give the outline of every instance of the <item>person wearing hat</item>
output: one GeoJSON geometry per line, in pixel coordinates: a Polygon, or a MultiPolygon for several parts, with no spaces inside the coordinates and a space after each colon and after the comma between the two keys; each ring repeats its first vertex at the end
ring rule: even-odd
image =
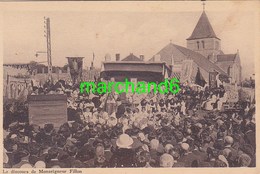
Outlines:
{"type": "Polygon", "coordinates": [[[6,151],[4,148],[3,155],[3,167],[6,168],[11,168],[11,166],[9,162],[9,158],[7,154],[6,155],[6,151]]]}
{"type": "Polygon", "coordinates": [[[192,161],[197,160],[199,160],[200,157],[191,152],[190,151],[190,145],[187,143],[183,143],[179,146],[181,147],[181,151],[182,155],[181,156],[177,161],[177,163],[185,164],[184,168],[185,167],[191,167],[192,161]]]}
{"type": "Polygon", "coordinates": [[[104,155],[106,160],[109,161],[110,161],[111,158],[113,154],[111,151],[112,144],[110,140],[110,139],[107,138],[103,140],[104,148],[104,155]]]}
{"type": "Polygon", "coordinates": [[[93,160],[93,163],[95,167],[106,167],[107,165],[107,160],[105,154],[105,150],[103,144],[99,143],[96,145],[95,152],[95,157],[91,160],[93,160]]]}
{"type": "Polygon", "coordinates": [[[117,121],[118,122],[116,117],[114,116],[110,116],[107,121],[108,128],[109,127],[111,128],[117,125],[117,121]]]}
{"type": "Polygon", "coordinates": [[[34,166],[34,168],[46,168],[46,163],[43,161],[37,161],[34,166]]]}
{"type": "Polygon", "coordinates": [[[145,118],[148,118],[149,115],[148,115],[146,107],[142,107],[141,110],[141,112],[139,113],[137,118],[135,119],[138,120],[145,118]]]}
{"type": "Polygon", "coordinates": [[[134,152],[132,148],[133,140],[128,134],[121,134],[116,141],[117,149],[115,150],[113,155],[110,160],[110,167],[135,167],[134,158],[134,152]]]}
{"type": "Polygon", "coordinates": [[[57,148],[56,148],[53,147],[49,149],[44,161],[46,164],[46,168],[51,168],[56,165],[58,165],[62,167],[66,165],[64,164],[63,163],[59,161],[58,157],[59,153],[59,149],[57,148]]]}
{"type": "Polygon", "coordinates": [[[221,153],[225,158],[228,162],[229,166],[228,164],[229,167],[234,167],[234,165],[231,159],[232,155],[232,153],[230,149],[226,148],[225,149],[221,151],[221,153]]]}
{"type": "Polygon", "coordinates": [[[174,162],[174,161],[173,157],[169,154],[166,153],[164,154],[160,157],[160,167],[169,168],[171,168],[173,166],[174,162]]]}
{"type": "Polygon", "coordinates": [[[20,159],[20,162],[19,163],[12,166],[12,168],[21,168],[21,166],[23,166],[25,164],[30,164],[29,161],[29,155],[30,155],[28,151],[24,150],[20,151],[15,155],[15,159],[16,158],[20,159]]]}
{"type": "Polygon", "coordinates": [[[18,159],[17,154],[19,153],[18,148],[18,146],[14,140],[10,139],[5,139],[4,142],[4,146],[5,152],[8,157],[9,161],[8,159],[8,163],[11,167],[12,166],[20,162],[20,156],[18,159]]]}
{"type": "Polygon", "coordinates": [[[6,106],[6,112],[4,114],[4,120],[3,118],[4,125],[4,129],[6,130],[8,129],[10,124],[16,121],[14,114],[14,106],[11,104],[10,104],[6,106]]]}
{"type": "Polygon", "coordinates": [[[170,150],[172,150],[174,148],[172,144],[166,144],[164,148],[165,153],[168,153],[169,155],[170,150]]]}
{"type": "Polygon", "coordinates": [[[109,93],[106,99],[105,104],[105,110],[110,116],[114,111],[115,113],[116,107],[116,103],[114,95],[111,93],[109,93]]]}
{"type": "Polygon", "coordinates": [[[39,156],[39,160],[44,161],[46,161],[46,157],[48,154],[48,150],[51,148],[47,146],[43,146],[41,149],[39,156]]]}
{"type": "Polygon", "coordinates": [[[224,138],[225,144],[225,148],[230,149],[231,151],[232,156],[230,158],[231,163],[233,163],[230,165],[234,164],[238,156],[238,150],[234,149],[232,146],[234,142],[234,141],[233,137],[229,136],[227,136],[224,138]]]}
{"type": "Polygon", "coordinates": [[[18,168],[33,168],[33,166],[31,164],[27,163],[24,164],[20,167],[18,168]]]}
{"type": "Polygon", "coordinates": [[[214,167],[215,163],[215,162],[218,158],[219,154],[219,151],[216,149],[209,147],[207,150],[207,156],[208,156],[206,161],[205,162],[206,164],[207,162],[209,166],[214,167]]]}
{"type": "Polygon", "coordinates": [[[116,117],[117,119],[123,116],[125,112],[126,111],[125,106],[119,98],[118,98],[116,102],[117,102],[116,117]]]}
{"type": "Polygon", "coordinates": [[[92,108],[88,107],[85,107],[83,110],[83,114],[81,116],[81,120],[84,122],[82,123],[87,123],[91,120],[89,119],[93,117],[92,111],[91,113],[90,109],[92,108]]]}
{"type": "Polygon", "coordinates": [[[152,139],[150,142],[150,152],[151,160],[151,164],[153,167],[158,166],[159,166],[159,162],[160,154],[164,154],[163,153],[162,149],[160,152],[159,148],[160,144],[159,140],[155,139],[152,139]]]}
{"type": "Polygon", "coordinates": [[[226,158],[222,155],[219,155],[218,159],[216,159],[216,160],[213,167],[229,167],[229,165],[226,158]]]}
{"type": "Polygon", "coordinates": [[[251,162],[251,157],[248,155],[244,153],[242,154],[238,157],[238,166],[241,167],[249,167],[249,166],[251,162]]]}
{"type": "Polygon", "coordinates": [[[150,104],[151,112],[154,113],[156,112],[156,105],[153,99],[151,99],[149,103],[150,104]]]}
{"type": "Polygon", "coordinates": [[[39,156],[40,152],[40,145],[38,143],[34,142],[30,142],[28,145],[28,149],[30,154],[29,158],[29,162],[33,165],[39,160],[40,160],[39,156]]]}
{"type": "Polygon", "coordinates": [[[255,152],[256,150],[256,137],[255,124],[251,122],[249,123],[245,126],[244,133],[245,131],[244,136],[244,138],[246,143],[251,145],[254,149],[255,152]]]}
{"type": "Polygon", "coordinates": [[[99,107],[97,110],[98,112],[94,114],[98,114],[96,115],[98,119],[98,121],[99,123],[104,124],[105,124],[109,117],[107,112],[105,112],[103,108],[99,107]]]}
{"type": "Polygon", "coordinates": [[[151,167],[150,163],[151,157],[149,153],[150,152],[144,151],[143,151],[138,155],[136,157],[136,165],[137,167],[141,167],[150,168],[151,167]]]}
{"type": "Polygon", "coordinates": [[[220,131],[220,132],[217,133],[217,138],[214,143],[213,147],[220,150],[223,150],[225,146],[224,135],[224,133],[220,131]]]}
{"type": "Polygon", "coordinates": [[[175,147],[169,151],[169,153],[172,157],[173,155],[174,161],[173,167],[185,167],[185,163],[181,162],[178,161],[180,157],[180,149],[175,147]]]}

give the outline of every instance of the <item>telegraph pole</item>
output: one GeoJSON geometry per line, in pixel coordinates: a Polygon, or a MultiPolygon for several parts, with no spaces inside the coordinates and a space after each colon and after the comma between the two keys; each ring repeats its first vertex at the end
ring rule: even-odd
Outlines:
{"type": "Polygon", "coordinates": [[[49,78],[52,82],[52,65],[51,50],[51,42],[50,27],[50,20],[49,18],[45,18],[44,16],[44,22],[45,26],[44,24],[45,31],[44,29],[46,39],[47,41],[47,54],[48,70],[48,80],[49,78]]]}

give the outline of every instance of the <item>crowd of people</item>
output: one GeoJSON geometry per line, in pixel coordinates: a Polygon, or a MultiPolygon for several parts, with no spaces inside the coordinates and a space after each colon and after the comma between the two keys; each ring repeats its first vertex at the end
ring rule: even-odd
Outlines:
{"type": "Polygon", "coordinates": [[[41,87],[34,87],[30,95],[37,95],[60,94],[67,95],[68,103],[68,121],[56,129],[53,124],[47,122],[43,127],[33,124],[29,124],[28,117],[28,107],[26,102],[18,105],[11,104],[5,105],[4,124],[4,168],[69,168],[110,167],[255,167],[256,142],[255,137],[255,106],[252,102],[241,103],[240,110],[223,110],[222,105],[228,100],[223,87],[213,89],[209,88],[201,89],[182,84],[179,94],[124,94],[119,95],[114,93],[106,94],[80,94],[78,85],[69,84],[63,81],[59,81],[55,85],[49,82],[41,87]]]}

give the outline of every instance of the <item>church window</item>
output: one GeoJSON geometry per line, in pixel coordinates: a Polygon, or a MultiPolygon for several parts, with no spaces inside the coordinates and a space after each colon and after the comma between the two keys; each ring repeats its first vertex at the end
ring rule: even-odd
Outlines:
{"type": "Polygon", "coordinates": [[[205,48],[205,44],[203,40],[202,42],[202,48],[204,49],[205,48]]]}
{"type": "Polygon", "coordinates": [[[197,47],[199,51],[199,41],[197,41],[197,47]]]}

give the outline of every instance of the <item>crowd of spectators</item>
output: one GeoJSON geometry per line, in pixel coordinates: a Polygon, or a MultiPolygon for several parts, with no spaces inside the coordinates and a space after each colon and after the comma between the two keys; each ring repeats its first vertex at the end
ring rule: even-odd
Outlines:
{"type": "Polygon", "coordinates": [[[250,102],[242,103],[240,110],[223,110],[222,105],[228,99],[223,87],[213,89],[209,88],[202,89],[190,87],[189,85],[181,85],[181,90],[177,95],[167,94],[123,94],[119,95],[114,93],[100,95],[96,94],[81,94],[77,85],[68,84],[63,81],[54,84],[47,83],[41,87],[34,87],[31,95],[37,95],[60,94],[67,95],[68,121],[56,129],[52,123],[46,123],[43,127],[33,124],[29,124],[28,117],[28,107],[26,102],[18,105],[11,104],[5,105],[4,120],[4,156],[3,160],[5,168],[57,168],[122,167],[255,167],[256,142],[255,137],[255,105],[250,102]]]}

